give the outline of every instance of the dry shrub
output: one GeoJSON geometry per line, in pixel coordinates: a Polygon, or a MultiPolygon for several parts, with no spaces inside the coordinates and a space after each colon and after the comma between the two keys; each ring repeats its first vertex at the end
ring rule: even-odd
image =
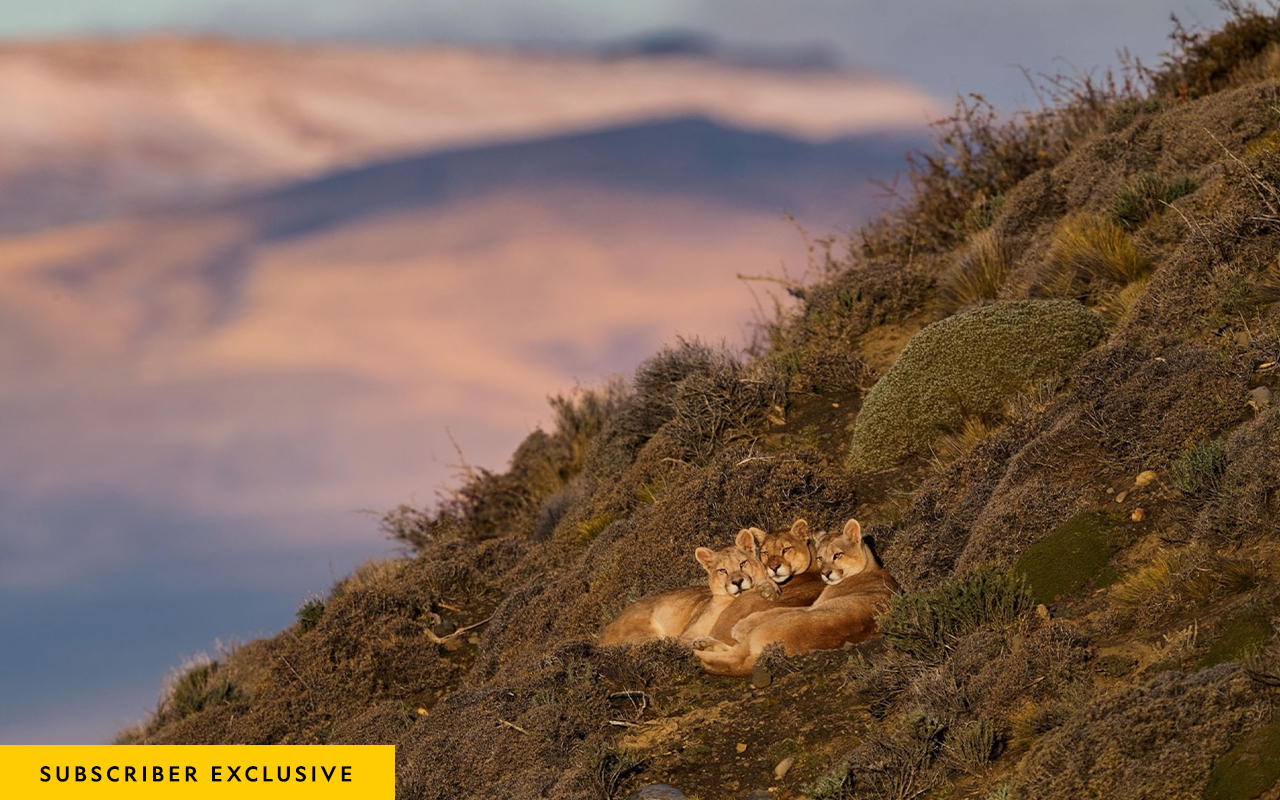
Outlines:
{"type": "Polygon", "coordinates": [[[1143,787],[1143,796],[1177,798],[1202,797],[1215,759],[1239,733],[1269,714],[1268,700],[1260,695],[1239,667],[1226,665],[1188,674],[1166,671],[1140,684],[1100,694],[1073,709],[1065,722],[1040,737],[1017,767],[1011,783],[1011,796],[1063,800],[1085,796],[1112,797],[1134,796],[1134,787],[1143,787]]]}
{"type": "Polygon", "coordinates": [[[1265,14],[1253,4],[1236,0],[1221,0],[1219,5],[1231,15],[1217,31],[1188,30],[1174,17],[1175,29],[1171,35],[1176,50],[1167,55],[1161,70],[1153,75],[1153,88],[1162,95],[1181,98],[1196,98],[1263,77],[1271,77],[1265,65],[1274,61],[1276,44],[1280,43],[1280,19],[1274,14],[1265,14]]]}
{"type": "Polygon", "coordinates": [[[1148,218],[1162,213],[1171,203],[1195,190],[1198,184],[1191,176],[1183,174],[1167,178],[1153,172],[1140,172],[1132,181],[1120,190],[1112,204],[1112,215],[1117,223],[1131,231],[1145,222],[1148,218]]]}
{"type": "Polygon", "coordinates": [[[1196,532],[1211,543],[1237,542],[1275,534],[1280,528],[1280,474],[1274,466],[1280,462],[1280,407],[1273,407],[1264,411],[1234,431],[1227,440],[1224,453],[1225,465],[1216,482],[1216,492],[1197,519],[1196,532]]]}

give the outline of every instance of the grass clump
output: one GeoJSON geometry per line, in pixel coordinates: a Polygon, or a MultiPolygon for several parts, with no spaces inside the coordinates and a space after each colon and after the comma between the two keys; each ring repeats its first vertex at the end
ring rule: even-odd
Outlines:
{"type": "Polygon", "coordinates": [[[802,786],[801,791],[812,800],[851,800],[854,796],[854,778],[850,763],[846,761],[838,764],[829,771],[812,782],[802,786]]]}
{"type": "Polygon", "coordinates": [[[1144,172],[1138,174],[1135,179],[1118,193],[1112,205],[1112,216],[1119,225],[1131,231],[1138,227],[1148,219],[1163,212],[1167,205],[1195,190],[1198,184],[1191,176],[1184,174],[1167,179],[1155,173],[1144,172]]]}
{"type": "Polygon", "coordinates": [[[1116,525],[1115,520],[1107,514],[1096,512],[1085,512],[1072,517],[1047,536],[1026,550],[1015,565],[1014,573],[1025,578],[1036,603],[1050,604],[1056,597],[1067,595],[1081,588],[1099,575],[1118,547],[1114,534],[1116,525]]]}
{"type": "Polygon", "coordinates": [[[203,656],[191,663],[172,680],[169,690],[162,699],[157,717],[168,720],[184,718],[194,713],[238,699],[242,694],[237,686],[219,674],[219,663],[203,656]]]}
{"type": "Polygon", "coordinates": [[[1101,319],[1082,305],[1067,301],[1012,301],[981,307],[929,325],[910,340],[895,363],[870,391],[855,422],[847,466],[854,472],[868,472],[890,467],[909,456],[926,452],[941,434],[962,430],[966,417],[997,417],[1011,398],[1042,381],[1065,374],[1084,352],[1096,345],[1105,334],[1101,319]]]}
{"type": "Polygon", "coordinates": [[[1252,800],[1280,781],[1280,719],[1247,734],[1216,762],[1212,770],[1205,792],[1205,800],[1252,800]]]}
{"type": "Polygon", "coordinates": [[[1184,494],[1195,496],[1213,496],[1218,492],[1223,474],[1226,468],[1225,443],[1222,439],[1213,439],[1199,444],[1187,451],[1179,461],[1174,464],[1171,471],[1175,487],[1184,494]]]}
{"type": "Polygon", "coordinates": [[[1125,286],[1148,277],[1152,264],[1137,248],[1128,232],[1106,216],[1083,212],[1070,215],[1061,221],[1051,236],[1047,259],[1048,277],[1043,282],[1044,289],[1054,295],[1084,299],[1104,293],[1108,289],[1125,286]]]}
{"type": "Polygon", "coordinates": [[[587,546],[596,539],[614,520],[613,514],[606,512],[579,523],[576,528],[578,545],[587,546]]]}
{"type": "Polygon", "coordinates": [[[944,280],[941,292],[945,308],[954,310],[971,304],[995,300],[1009,273],[1013,257],[1011,249],[1000,235],[990,230],[984,230],[973,235],[951,271],[944,280]]]}
{"type": "Polygon", "coordinates": [[[958,639],[987,624],[1008,625],[1033,606],[1032,599],[1023,579],[1015,575],[983,568],[963,579],[950,579],[933,588],[892,597],[885,612],[877,617],[878,626],[886,641],[895,649],[926,660],[941,659],[958,639]]]}

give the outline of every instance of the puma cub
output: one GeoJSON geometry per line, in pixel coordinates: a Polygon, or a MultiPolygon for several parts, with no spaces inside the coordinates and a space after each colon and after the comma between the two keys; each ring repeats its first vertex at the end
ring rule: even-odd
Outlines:
{"type": "Polygon", "coordinates": [[[769,580],[761,563],[755,556],[755,542],[752,532],[743,528],[735,538],[735,545],[715,551],[705,547],[698,547],[694,555],[708,574],[708,587],[687,587],[645,598],[626,608],[603,629],[599,641],[600,645],[634,644],[655,638],[676,637],[686,640],[709,634],[721,613],[739,596],[752,590],[763,595],[776,596],[778,590],[776,584],[769,580]]]}
{"type": "Polygon", "coordinates": [[[899,590],[896,582],[878,562],[862,536],[860,524],[851,518],[839,535],[825,535],[816,541],[816,558],[820,575],[826,586],[811,607],[799,609],[776,608],[755,613],[739,621],[731,630],[734,644],[703,637],[694,643],[696,653],[709,673],[725,675],[749,675],[761,651],[771,642],[782,642],[788,656],[823,649],[836,649],[846,643],[865,640],[876,634],[875,614],[884,609],[891,595],[899,590]]]}

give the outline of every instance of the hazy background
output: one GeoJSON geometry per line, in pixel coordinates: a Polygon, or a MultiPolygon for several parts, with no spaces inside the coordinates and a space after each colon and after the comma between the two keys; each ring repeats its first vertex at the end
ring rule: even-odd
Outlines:
{"type": "Polygon", "coordinates": [[[1221,15],[1212,3],[925,2],[488,2],[254,3],[61,0],[58,4],[8,4],[0,18],[0,467],[0,743],[102,742],[152,708],[164,674],[194,652],[283,628],[309,592],[321,593],[363,559],[391,554],[370,514],[407,501],[430,504],[459,462],[448,432],[471,464],[500,470],[517,441],[547,418],[545,396],[631,370],[663,343],[683,334],[738,344],[760,300],[737,275],[803,275],[807,256],[789,214],[815,235],[850,228],[884,205],[870,180],[891,178],[956,92],[981,91],[1007,110],[1031,96],[1016,63],[1038,73],[1113,64],[1119,46],[1152,63],[1165,43],[1169,11],[1213,25],[1221,15]]]}

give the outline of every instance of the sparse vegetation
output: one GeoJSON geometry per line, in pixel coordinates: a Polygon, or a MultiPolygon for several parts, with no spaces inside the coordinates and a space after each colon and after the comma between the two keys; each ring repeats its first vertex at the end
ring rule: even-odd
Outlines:
{"type": "Polygon", "coordinates": [[[957,310],[971,304],[996,300],[1011,268],[1013,255],[1008,245],[1000,235],[990,230],[982,230],[971,237],[968,244],[959,257],[955,266],[945,279],[942,290],[942,296],[945,306],[951,310],[957,310]]]}
{"type": "Polygon", "coordinates": [[[897,650],[924,659],[940,659],[964,636],[984,625],[1010,625],[1032,606],[1031,597],[1022,578],[988,569],[979,571],[964,579],[947,580],[934,588],[894,596],[887,610],[877,620],[882,636],[897,650]]]}
{"type": "Polygon", "coordinates": [[[1191,176],[1184,174],[1166,178],[1152,172],[1142,172],[1120,191],[1113,203],[1112,214],[1116,222],[1128,230],[1136,229],[1154,215],[1162,213],[1169,204],[1197,189],[1196,181],[1191,176]]]}
{"type": "Polygon", "coordinates": [[[1123,287],[1146,278],[1151,266],[1150,260],[1139,251],[1126,231],[1104,216],[1087,213],[1079,213],[1065,217],[1055,230],[1049,242],[1048,272],[1041,282],[1046,292],[1056,296],[1083,299],[1097,296],[1107,289],[1123,287]]]}

